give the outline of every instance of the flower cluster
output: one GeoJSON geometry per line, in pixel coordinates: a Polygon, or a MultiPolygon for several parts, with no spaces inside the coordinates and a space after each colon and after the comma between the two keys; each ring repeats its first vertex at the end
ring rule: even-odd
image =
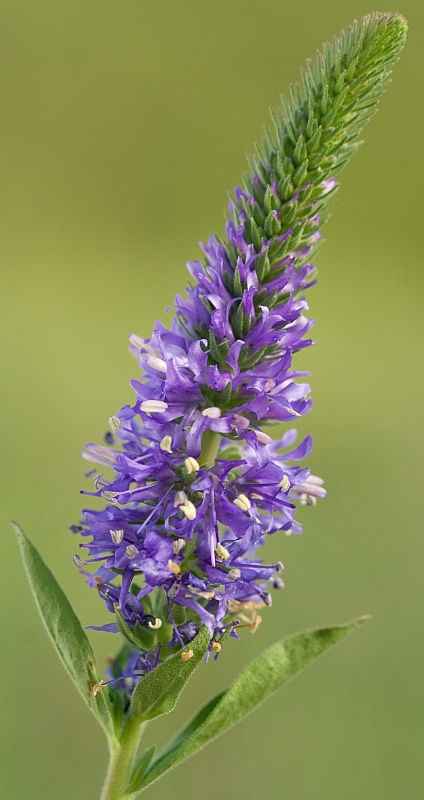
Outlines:
{"type": "MultiPolygon", "coordinates": [[[[307,304],[302,293],[313,284],[313,267],[306,259],[318,236],[319,215],[311,217],[309,241],[296,248],[290,228],[280,233],[285,208],[275,182],[270,188],[274,226],[257,244],[248,241],[245,206],[260,208],[256,198],[236,189],[225,244],[212,237],[204,248],[205,261],[188,264],[194,282],[186,298],[176,297],[176,311],[171,331],[159,322],[148,341],[131,335],[129,346],[138,359],[144,375],[131,383],[136,395],[135,405],[122,408],[110,421],[112,433],[107,436],[107,445],[88,444],[84,458],[115,470],[111,481],[97,474],[93,495],[103,497],[109,505],[103,510],[86,510],[77,531],[87,538],[88,558],[75,557],[75,563],[82,570],[86,563],[100,564],[95,574],[88,574],[88,582],[98,590],[109,611],[118,613],[118,621],[102,627],[107,630],[121,630],[133,647],[120,674],[131,686],[158,663],[161,644],[186,646],[203,623],[211,635],[211,649],[219,652],[225,635],[237,636],[237,628],[245,622],[253,631],[261,621],[256,610],[271,603],[269,587],[281,588],[282,563],[264,564],[255,554],[267,534],[302,532],[295,518],[296,503],[313,504],[325,494],[321,481],[299,464],[311,450],[310,436],[294,447],[296,432],[291,428],[276,442],[261,427],[268,422],[289,422],[310,410],[309,385],[295,380],[306,375],[292,369],[293,353],[313,343],[307,336],[312,323],[305,315],[307,304]]],[[[320,189],[323,195],[334,189],[334,182],[325,181],[320,189]]],[[[255,176],[255,186],[263,198],[267,190],[255,176]]]]}

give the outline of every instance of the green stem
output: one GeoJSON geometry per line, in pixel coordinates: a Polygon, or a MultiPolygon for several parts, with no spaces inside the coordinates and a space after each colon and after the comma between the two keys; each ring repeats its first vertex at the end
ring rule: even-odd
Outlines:
{"type": "Polygon", "coordinates": [[[208,429],[204,433],[202,437],[202,448],[199,460],[200,466],[208,464],[206,465],[212,466],[215,462],[219,450],[219,446],[222,438],[221,434],[208,429]]]}
{"type": "Polygon", "coordinates": [[[118,744],[111,749],[110,761],[109,766],[101,796],[101,800],[129,800],[135,796],[128,788],[131,768],[137,751],[144,725],[134,717],[130,716],[127,721],[118,744]]]}

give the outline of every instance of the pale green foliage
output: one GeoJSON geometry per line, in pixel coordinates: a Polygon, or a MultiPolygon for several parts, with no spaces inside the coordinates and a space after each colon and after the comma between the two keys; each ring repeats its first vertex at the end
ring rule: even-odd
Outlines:
{"type": "Polygon", "coordinates": [[[222,693],[208,703],[154,762],[137,788],[133,783],[134,789],[141,789],[158,779],[163,773],[190,756],[233,726],[257,707],[286,683],[308,664],[369,618],[363,617],[349,624],[297,634],[274,644],[266,650],[244,670],[227,691],[222,693]]]}
{"type": "Polygon", "coordinates": [[[30,586],[37,608],[58,655],[65,669],[83,698],[100,723],[109,739],[114,741],[115,735],[111,712],[106,695],[101,691],[94,695],[93,688],[99,681],[93,652],[89,641],[65,594],[35,548],[16,523],[12,523],[17,537],[23,562],[30,586]]]}
{"type": "Polygon", "coordinates": [[[145,721],[169,712],[173,710],[185,685],[198,665],[205,657],[210,638],[209,632],[204,626],[200,632],[189,644],[189,648],[193,653],[192,657],[187,660],[182,659],[182,650],[172,656],[146,675],[137,685],[132,696],[131,711],[133,715],[145,721]]]}

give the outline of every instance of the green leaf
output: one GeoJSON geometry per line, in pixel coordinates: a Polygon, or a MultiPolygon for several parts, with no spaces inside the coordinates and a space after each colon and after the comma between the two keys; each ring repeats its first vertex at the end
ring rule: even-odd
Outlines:
{"type": "Polygon", "coordinates": [[[152,745],[141,753],[135,764],[132,771],[129,789],[130,793],[136,792],[140,786],[154,755],[156,749],[156,745],[152,745]]]}
{"type": "Polygon", "coordinates": [[[15,531],[28,580],[40,615],[62,664],[90,709],[96,717],[109,739],[115,740],[113,720],[107,698],[103,692],[99,692],[94,697],[93,690],[94,685],[99,682],[92,648],[86,635],[66,596],[51,572],[45,564],[37,550],[25,535],[19,525],[13,522],[12,524],[15,531]]]}
{"type": "Polygon", "coordinates": [[[369,618],[363,617],[346,625],[320,629],[295,635],[276,643],[267,649],[244,670],[228,690],[210,701],[156,759],[146,774],[138,789],[143,789],[167,771],[190,756],[233,726],[252,711],[293,677],[308,664],[369,618]]]}
{"type": "Polygon", "coordinates": [[[198,665],[205,656],[210,638],[209,632],[204,626],[199,634],[189,643],[188,648],[193,651],[193,656],[185,662],[182,658],[182,649],[146,675],[137,685],[134,691],[131,704],[131,710],[133,715],[145,721],[169,712],[173,710],[185,685],[198,665]]]}

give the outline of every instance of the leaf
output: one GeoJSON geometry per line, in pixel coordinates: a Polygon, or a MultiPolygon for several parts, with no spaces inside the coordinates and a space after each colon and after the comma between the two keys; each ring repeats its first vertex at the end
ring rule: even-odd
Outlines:
{"type": "Polygon", "coordinates": [[[252,711],[328,648],[332,646],[357,627],[370,618],[362,617],[346,625],[320,629],[295,635],[276,643],[267,649],[244,670],[227,691],[211,700],[177,736],[158,757],[147,772],[138,790],[143,789],[167,771],[190,756],[233,726],[252,711]]]}
{"type": "Polygon", "coordinates": [[[135,766],[133,767],[129,789],[130,793],[136,792],[138,788],[141,784],[145,774],[151,762],[157,745],[151,745],[150,747],[143,751],[137,760],[135,766]]]}
{"type": "Polygon", "coordinates": [[[11,522],[15,531],[28,580],[40,615],[58,655],[65,669],[83,698],[100,723],[109,739],[115,739],[113,720],[107,699],[103,693],[93,694],[93,686],[99,682],[93,652],[89,641],[81,625],[66,596],[38,552],[17,523],[11,522]]]}
{"type": "Polygon", "coordinates": [[[188,647],[193,651],[193,656],[185,662],[182,658],[182,649],[146,675],[137,685],[133,694],[131,706],[132,714],[144,720],[148,720],[160,715],[168,713],[173,710],[185,685],[196,668],[205,655],[210,639],[209,631],[204,626],[199,634],[191,641],[188,647]]]}

